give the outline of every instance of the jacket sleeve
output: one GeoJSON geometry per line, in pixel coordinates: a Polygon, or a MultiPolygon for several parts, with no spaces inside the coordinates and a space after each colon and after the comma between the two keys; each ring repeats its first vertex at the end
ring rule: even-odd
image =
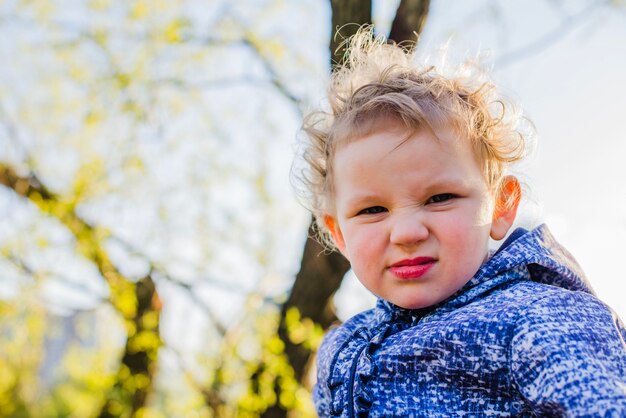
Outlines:
{"type": "Polygon", "coordinates": [[[325,382],[324,378],[319,376],[320,375],[318,372],[318,379],[313,388],[313,399],[316,410],[319,417],[328,417],[330,408],[329,401],[330,403],[330,394],[325,382]]]}
{"type": "Polygon", "coordinates": [[[313,388],[313,399],[317,413],[320,418],[330,417],[330,410],[331,394],[328,385],[329,374],[332,360],[334,356],[335,344],[334,338],[337,333],[338,327],[329,331],[326,335],[317,353],[316,362],[317,376],[317,380],[313,388]]]}
{"type": "Polygon", "coordinates": [[[592,295],[582,292],[574,292],[555,289],[546,296],[529,304],[527,309],[520,312],[511,344],[510,368],[514,380],[533,413],[552,416],[626,417],[626,347],[624,326],[616,315],[606,306],[592,295]]]}

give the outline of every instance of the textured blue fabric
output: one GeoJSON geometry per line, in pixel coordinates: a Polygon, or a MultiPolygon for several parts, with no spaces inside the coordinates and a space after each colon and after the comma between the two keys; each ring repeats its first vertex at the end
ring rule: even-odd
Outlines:
{"type": "Polygon", "coordinates": [[[442,417],[527,416],[626,417],[626,330],[615,314],[595,297],[576,262],[553,238],[544,225],[532,231],[518,230],[458,293],[436,306],[418,310],[406,310],[380,299],[375,309],[361,313],[328,333],[318,353],[318,381],[314,389],[314,399],[320,417],[442,417]]]}

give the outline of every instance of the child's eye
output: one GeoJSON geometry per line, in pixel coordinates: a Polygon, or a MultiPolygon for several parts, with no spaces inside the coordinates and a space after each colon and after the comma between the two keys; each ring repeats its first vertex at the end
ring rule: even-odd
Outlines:
{"type": "Polygon", "coordinates": [[[382,213],[387,211],[384,207],[380,206],[372,206],[374,207],[369,207],[362,210],[358,212],[359,215],[363,214],[367,215],[372,214],[377,214],[382,213]]]}
{"type": "Polygon", "coordinates": [[[427,204],[438,203],[442,203],[450,200],[455,198],[457,196],[451,193],[444,193],[442,194],[438,194],[433,196],[428,199],[427,204]]]}

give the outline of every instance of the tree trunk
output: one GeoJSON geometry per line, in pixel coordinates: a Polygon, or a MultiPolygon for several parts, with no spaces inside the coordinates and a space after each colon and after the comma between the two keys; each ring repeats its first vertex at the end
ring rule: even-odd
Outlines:
{"type": "Polygon", "coordinates": [[[392,23],[391,30],[388,38],[398,43],[409,41],[417,41],[417,37],[423,30],[429,10],[430,0],[401,0],[394,19],[392,23]]]}
{"type": "Polygon", "coordinates": [[[315,223],[312,222],[309,228],[309,237],[305,244],[301,267],[297,275],[289,297],[282,308],[279,335],[285,344],[285,351],[294,370],[296,379],[302,381],[311,352],[303,346],[292,343],[288,336],[284,319],[288,310],[294,307],[297,308],[302,318],[309,318],[321,325],[323,329],[328,329],[337,319],[332,301],[332,297],[340,285],[343,277],[349,268],[349,263],[341,254],[334,252],[329,254],[324,252],[324,247],[313,237],[316,229],[315,223]]]}
{"type": "Polygon", "coordinates": [[[372,20],[372,4],[371,0],[331,0],[332,14],[332,21],[330,45],[331,60],[330,65],[331,70],[342,60],[345,51],[341,47],[343,41],[356,33],[362,25],[371,24],[372,20]]]}

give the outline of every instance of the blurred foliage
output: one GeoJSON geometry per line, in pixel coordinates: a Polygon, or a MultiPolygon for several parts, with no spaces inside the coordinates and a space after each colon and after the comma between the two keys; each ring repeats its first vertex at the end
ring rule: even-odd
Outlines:
{"type": "MultiPolygon", "coordinates": [[[[291,5],[281,1],[243,2],[186,0],[84,1],[10,0],[0,4],[0,60],[6,64],[0,70],[0,348],[0,417],[253,417],[278,404],[295,416],[314,416],[309,381],[297,382],[277,332],[280,313],[279,303],[296,268],[307,217],[293,200],[286,179],[291,156],[290,147],[303,107],[317,94],[315,81],[324,78],[327,60],[325,27],[302,34],[298,21],[324,17],[324,8],[314,0],[291,5]]],[[[292,310],[287,323],[291,340],[314,351],[321,340],[322,329],[292,310]]]]}
{"type": "Polygon", "coordinates": [[[113,385],[115,365],[113,360],[119,351],[119,347],[114,347],[104,339],[94,346],[94,331],[81,323],[70,323],[50,315],[41,305],[27,296],[22,296],[19,301],[5,302],[0,303],[2,345],[0,349],[0,366],[2,370],[0,378],[0,416],[27,417],[75,416],[80,417],[96,416],[103,401],[105,392],[113,385]],[[59,340],[67,329],[69,324],[75,338],[64,343],[59,340]]]}
{"type": "MultiPolygon", "coordinates": [[[[277,334],[279,319],[279,311],[276,307],[264,306],[261,301],[255,300],[250,304],[247,317],[243,319],[240,327],[235,327],[226,337],[220,355],[206,360],[210,370],[208,395],[213,401],[213,407],[217,416],[240,417],[252,417],[257,416],[269,407],[278,403],[284,408],[302,417],[315,416],[309,390],[295,379],[293,371],[285,354],[285,345],[277,334]]],[[[323,331],[309,322],[300,320],[298,312],[293,310],[289,321],[294,342],[316,348],[321,341],[323,331]]]]}

